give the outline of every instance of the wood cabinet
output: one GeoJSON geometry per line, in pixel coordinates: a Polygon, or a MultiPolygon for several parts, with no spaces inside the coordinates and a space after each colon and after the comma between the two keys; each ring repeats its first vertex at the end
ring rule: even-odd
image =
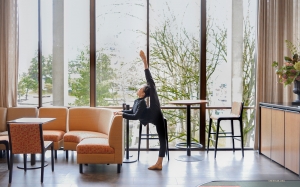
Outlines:
{"type": "Polygon", "coordinates": [[[291,105],[281,104],[264,103],[260,105],[260,150],[259,148],[260,153],[268,157],[279,164],[296,173],[300,174],[300,123],[300,107],[291,105]]]}
{"type": "Polygon", "coordinates": [[[261,107],[261,132],[260,134],[261,138],[259,138],[263,141],[261,141],[261,145],[260,147],[261,153],[270,158],[271,158],[271,131],[272,109],[270,108],[261,107]]]}
{"type": "Polygon", "coordinates": [[[299,174],[299,164],[300,138],[300,116],[299,112],[287,111],[285,113],[285,167],[290,170],[298,174],[299,174]]]}
{"type": "Polygon", "coordinates": [[[285,123],[284,125],[285,114],[284,110],[274,109],[272,109],[272,116],[271,139],[271,159],[280,164],[284,166],[284,131],[285,123]]]}

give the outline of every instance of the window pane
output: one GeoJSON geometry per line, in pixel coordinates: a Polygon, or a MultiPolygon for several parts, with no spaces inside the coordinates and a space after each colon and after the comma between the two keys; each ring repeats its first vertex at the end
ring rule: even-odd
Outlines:
{"type": "Polygon", "coordinates": [[[30,0],[26,1],[18,0],[19,12],[19,68],[18,91],[18,106],[38,106],[38,58],[37,60],[38,44],[38,0],[30,0]]]}
{"type": "MultiPolygon", "coordinates": [[[[150,2],[150,66],[153,77],[157,83],[158,94],[162,105],[167,105],[169,101],[184,99],[199,99],[199,53],[200,35],[199,31],[200,15],[200,1],[196,0],[174,0],[170,1],[166,0],[155,0],[150,2]]],[[[170,142],[170,147],[174,147],[176,143],[182,142],[186,142],[186,111],[177,109],[178,110],[164,110],[164,115],[168,122],[168,130],[170,142]]],[[[191,115],[191,135],[194,142],[199,140],[199,110],[192,110],[191,115]]]]}
{"type": "Polygon", "coordinates": [[[47,0],[49,1],[41,1],[41,26],[42,42],[42,50],[41,48],[42,54],[42,106],[46,106],[53,105],[53,96],[52,92],[53,82],[53,78],[55,75],[53,76],[53,22],[53,4],[52,0],[47,0]]]}
{"type": "MultiPolygon", "coordinates": [[[[147,24],[147,12],[146,1],[136,0],[112,0],[108,1],[96,0],[96,46],[97,50],[96,55],[96,94],[97,106],[117,106],[121,107],[124,102],[132,107],[133,101],[137,98],[136,91],[139,86],[146,82],[144,77],[144,67],[139,55],[139,51],[143,49],[146,53],[146,46],[147,38],[146,34],[147,24]]],[[[139,121],[130,121],[130,147],[137,147],[139,121]]]]}
{"type": "Polygon", "coordinates": [[[96,64],[97,68],[96,74],[97,78],[97,106],[106,106],[111,105],[121,106],[124,102],[132,106],[133,102],[137,97],[136,92],[137,87],[142,83],[145,82],[143,64],[139,56],[139,51],[142,50],[146,51],[146,30],[147,26],[146,1],[134,0],[118,0],[106,1],[96,0],[96,16],[97,60],[96,64]]]}
{"type": "MultiPolygon", "coordinates": [[[[257,1],[243,0],[209,0],[207,3],[207,62],[206,66],[207,70],[207,97],[210,106],[231,106],[232,101],[243,101],[245,107],[250,106],[255,106],[255,51],[255,46],[256,40],[255,36],[257,9],[257,1]]],[[[245,137],[244,146],[253,146],[254,115],[255,110],[244,110],[243,119],[245,137]]],[[[223,113],[223,110],[212,110],[208,112],[208,116],[217,113],[223,113]]],[[[232,147],[230,142],[220,143],[220,147],[232,147]]]]}
{"type": "Polygon", "coordinates": [[[42,38],[43,44],[42,48],[43,60],[42,85],[43,93],[43,106],[53,105],[56,106],[90,106],[90,79],[89,32],[89,18],[90,12],[89,1],[81,0],[76,0],[54,1],[48,0],[50,1],[41,1],[42,9],[41,8],[42,20],[42,38]]]}

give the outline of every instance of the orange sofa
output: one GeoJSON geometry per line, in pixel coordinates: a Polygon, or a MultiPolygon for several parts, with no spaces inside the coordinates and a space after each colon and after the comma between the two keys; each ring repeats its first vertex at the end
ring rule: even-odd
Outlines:
{"type": "MultiPolygon", "coordinates": [[[[75,107],[69,109],[69,130],[64,136],[64,150],[69,151],[67,150],[77,151],[77,162],[80,168],[80,172],[83,173],[82,164],[117,164],[119,173],[123,161],[124,155],[124,135],[123,120],[122,116],[114,116],[113,111],[115,110],[103,108],[90,108],[92,107],[84,108],[75,107]]],[[[66,155],[68,159],[68,154],[66,154],[66,155]]]]}

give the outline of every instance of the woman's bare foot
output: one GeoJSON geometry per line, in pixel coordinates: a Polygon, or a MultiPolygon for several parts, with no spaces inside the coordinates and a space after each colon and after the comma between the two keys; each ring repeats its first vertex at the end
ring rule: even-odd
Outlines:
{"type": "Polygon", "coordinates": [[[162,165],[156,164],[154,165],[149,167],[148,169],[151,170],[162,170],[162,165]]]}

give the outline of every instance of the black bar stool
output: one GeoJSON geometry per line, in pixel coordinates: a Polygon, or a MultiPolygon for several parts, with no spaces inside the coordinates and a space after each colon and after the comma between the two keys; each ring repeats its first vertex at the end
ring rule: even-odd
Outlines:
{"type": "Polygon", "coordinates": [[[232,105],[231,113],[227,115],[214,115],[210,116],[209,126],[208,135],[207,152],[208,154],[210,141],[214,141],[215,148],[214,149],[214,157],[216,158],[217,149],[218,145],[218,139],[221,138],[231,138],[232,140],[233,152],[235,152],[235,147],[234,140],[237,140],[241,142],[242,157],[243,156],[244,158],[244,153],[243,138],[244,140],[243,133],[243,124],[242,119],[244,103],[242,102],[233,102],[232,105]],[[231,122],[231,131],[229,132],[220,132],[220,124],[222,120],[230,120],[231,122]],[[234,130],[233,122],[234,120],[239,121],[240,131],[240,135],[235,135],[234,130]],[[211,132],[212,130],[212,124],[213,120],[217,121],[216,132],[211,132]],[[215,137],[214,139],[212,135],[216,136],[215,137]]]}
{"type": "MultiPolygon", "coordinates": [[[[142,134],[142,129],[144,125],[140,123],[139,130],[139,134],[138,151],[138,159],[139,161],[140,150],[140,146],[142,138],[144,140],[148,140],[146,141],[150,140],[159,139],[158,136],[158,134],[142,134]]],[[[169,159],[169,154],[168,137],[167,125],[167,121],[164,117],[164,126],[166,130],[165,133],[166,131],[166,154],[168,157],[168,161],[169,159]]],[[[148,128],[148,124],[144,126],[148,128]]]]}

